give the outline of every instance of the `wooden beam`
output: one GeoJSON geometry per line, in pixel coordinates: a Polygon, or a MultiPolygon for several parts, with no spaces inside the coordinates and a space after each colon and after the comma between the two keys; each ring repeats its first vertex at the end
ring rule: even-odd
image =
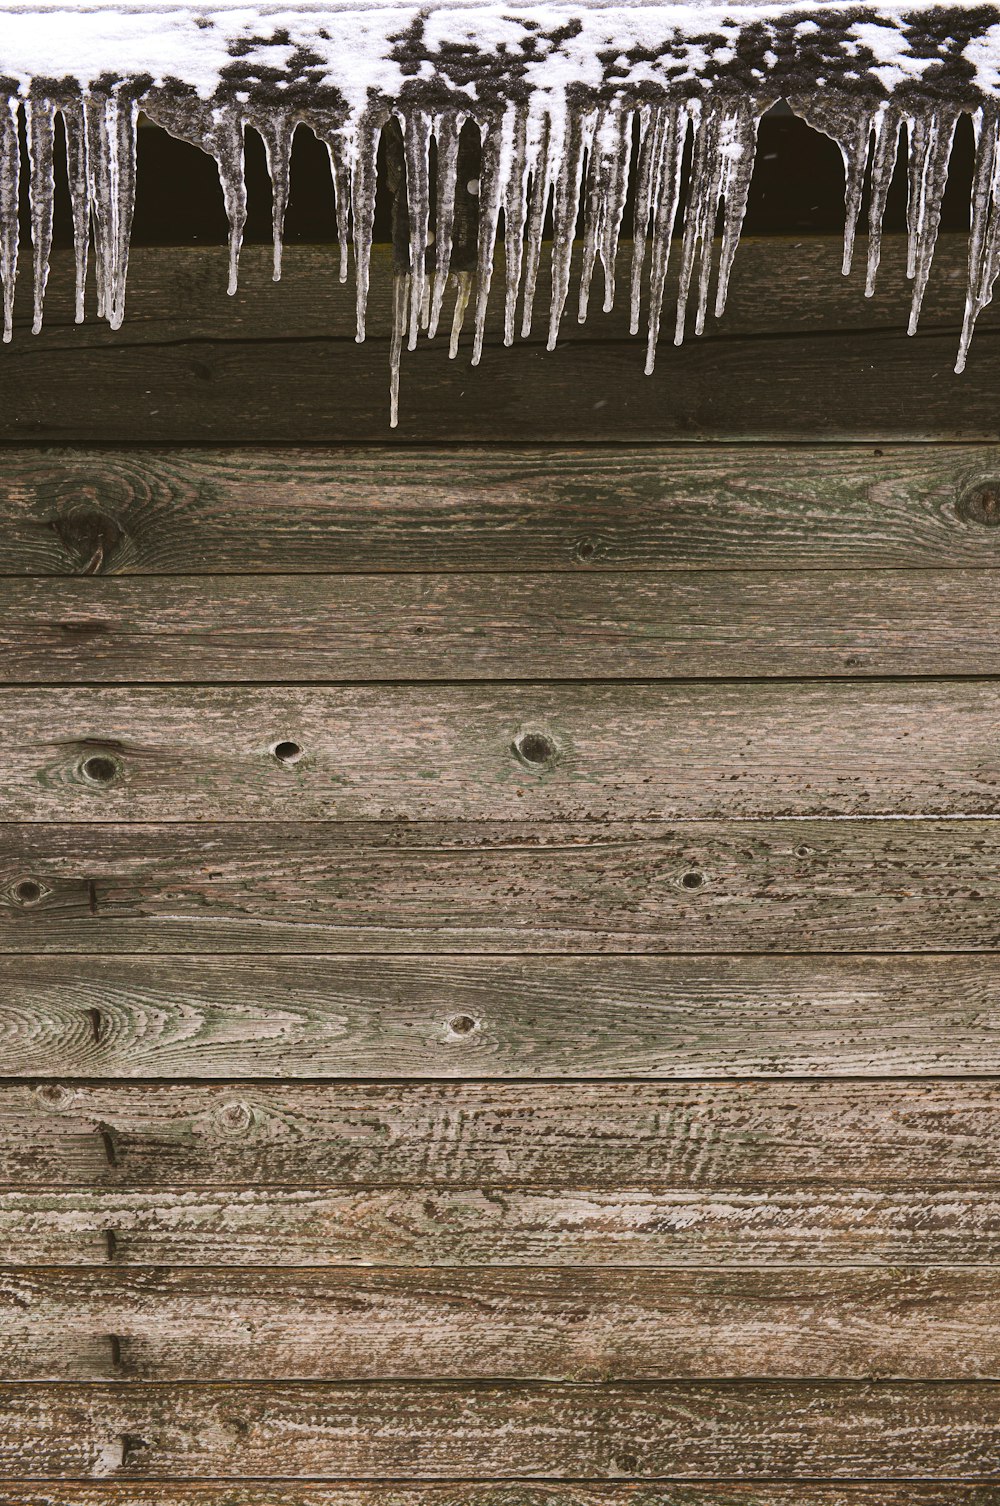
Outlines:
{"type": "Polygon", "coordinates": [[[244,1081],[226,1083],[88,1084],[78,1081],[0,1082],[0,1182],[11,1190],[83,1188],[400,1186],[473,1187],[707,1188],[760,1190],[881,1188],[888,1191],[961,1185],[993,1188],[1000,1179],[1000,1083],[940,1078],[928,1081],[883,1081],[503,1082],[323,1083],[244,1081]]]}
{"type": "Polygon", "coordinates": [[[1000,764],[996,732],[1000,711],[1000,684],[974,680],[934,682],[562,685],[408,687],[98,688],[0,690],[0,724],[16,732],[5,743],[0,818],[4,820],[92,820],[571,819],[993,814],[1000,812],[1000,764]]]}
{"type": "Polygon", "coordinates": [[[741,678],[996,675],[1000,672],[1000,595],[996,570],[939,571],[597,573],[571,576],[559,572],[128,579],[0,579],[0,681],[45,684],[64,682],[260,682],[279,669],[283,682],[331,681],[741,678]]]}
{"type": "Polygon", "coordinates": [[[0,1387],[0,1474],[3,1478],[174,1477],[443,1478],[481,1471],[511,1477],[707,1478],[741,1473],[745,1477],[924,1477],[988,1482],[995,1477],[999,1422],[995,1385],[962,1383],[824,1384],[759,1382],[739,1385],[683,1384],[578,1386],[334,1385],[117,1386],[29,1385],[0,1387]]]}
{"type": "Polygon", "coordinates": [[[579,587],[586,572],[725,569],[871,569],[988,567],[1000,564],[1000,449],[943,445],[846,447],[814,446],[732,448],[422,448],[419,457],[390,450],[274,449],[6,449],[0,482],[0,572],[7,575],[152,575],[409,571],[566,571],[579,587]]]}
{"type": "MultiPolygon", "coordinates": [[[[4,1485],[5,1506],[511,1506],[512,1486],[507,1481],[466,1480],[443,1484],[391,1481],[324,1484],[313,1482],[245,1482],[234,1488],[230,1482],[131,1482],[124,1484],[75,1481],[69,1485],[48,1481],[43,1488],[11,1482],[4,1485]]],[[[845,1481],[838,1483],[798,1482],[794,1484],[717,1482],[669,1484],[669,1506],[873,1506],[873,1485],[845,1481]]],[[[665,1506],[663,1484],[521,1481],[513,1488],[517,1506],[665,1506]]],[[[879,1481],[877,1488],[879,1506],[998,1506],[1000,1487],[957,1483],[879,1481]]]]}
{"type": "Polygon", "coordinates": [[[73,1269],[0,1271],[0,1381],[21,1381],[470,1380],[494,1379],[575,1381],[712,1379],[971,1380],[1000,1378],[1000,1272],[966,1267],[925,1270],[484,1270],[268,1271],[73,1269]]]}
{"type": "MultiPolygon", "coordinates": [[[[22,297],[16,339],[4,353],[0,442],[282,443],[379,441],[578,442],[745,440],[800,441],[953,439],[995,442],[1000,346],[990,309],[981,318],[967,373],[953,375],[966,282],[967,237],[951,234],[940,239],[919,336],[905,335],[909,296],[902,236],[884,241],[877,302],[863,298],[863,273],[840,277],[841,243],[834,237],[750,239],[740,248],[725,318],[677,351],[664,337],[654,377],[643,377],[644,343],[628,335],[625,302],[610,316],[596,312],[583,328],[564,320],[560,348],[546,353],[541,319],[531,340],[504,351],[499,342],[500,299],[494,299],[487,350],[481,367],[470,367],[471,336],[452,362],[444,339],[404,354],[400,428],[388,428],[389,247],[375,256],[367,343],[354,344],[354,290],[338,285],[332,247],[288,247],[284,281],[272,286],[268,248],[246,247],[241,291],[234,300],[225,297],[225,251],[213,248],[136,248],[130,262],[128,319],[118,333],[97,322],[74,326],[71,253],[55,256],[43,333],[30,336],[28,297],[22,297]]],[[[631,247],[625,246],[619,283],[625,287],[631,247]]]]}
{"type": "Polygon", "coordinates": [[[987,820],[897,820],[535,823],[514,821],[161,824],[8,824],[0,832],[0,953],[254,952],[333,953],[634,952],[996,950],[1000,945],[1000,823],[987,820]]]}

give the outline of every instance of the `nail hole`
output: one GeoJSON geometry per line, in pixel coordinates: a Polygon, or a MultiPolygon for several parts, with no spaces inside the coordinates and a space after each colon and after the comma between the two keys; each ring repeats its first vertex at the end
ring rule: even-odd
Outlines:
{"type": "Polygon", "coordinates": [[[696,871],[690,871],[683,875],[681,881],[682,885],[685,889],[692,890],[700,888],[704,883],[704,875],[696,871]]]}
{"type": "Polygon", "coordinates": [[[514,751],[524,763],[536,767],[552,764],[555,760],[557,751],[555,745],[549,737],[540,732],[527,732],[519,736],[514,742],[514,751]]]}
{"type": "Polygon", "coordinates": [[[274,757],[282,764],[291,765],[300,760],[303,755],[303,751],[300,745],[292,740],[284,740],[275,744],[272,750],[274,757]]]}
{"type": "Polygon", "coordinates": [[[86,778],[93,783],[101,785],[107,785],[115,779],[119,771],[119,767],[115,760],[105,755],[92,755],[84,760],[81,766],[81,771],[86,778]]]}
{"type": "Polygon", "coordinates": [[[38,903],[42,896],[41,886],[37,881],[30,879],[24,879],[16,884],[13,891],[14,896],[18,903],[25,905],[32,905],[38,903]]]}
{"type": "Polygon", "coordinates": [[[985,482],[972,487],[959,499],[956,509],[958,515],[962,520],[976,523],[989,528],[1000,526],[1000,482],[985,482]]]}
{"type": "Polygon", "coordinates": [[[469,1014],[458,1014],[448,1019],[448,1028],[453,1034],[461,1036],[470,1034],[477,1028],[477,1021],[469,1014]]]}

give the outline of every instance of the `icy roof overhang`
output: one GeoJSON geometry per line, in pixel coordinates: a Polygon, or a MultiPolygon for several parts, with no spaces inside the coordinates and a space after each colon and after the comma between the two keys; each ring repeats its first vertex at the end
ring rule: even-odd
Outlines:
{"type": "Polygon", "coordinates": [[[700,333],[709,306],[714,232],[721,212],[722,242],[711,303],[720,314],[746,206],[760,116],[779,98],[839,143],[845,163],[848,268],[865,180],[871,181],[867,282],[873,290],[882,212],[903,126],[909,163],[909,238],[915,327],[933,252],[956,120],[971,113],[977,137],[967,310],[957,366],[963,366],[976,315],[989,299],[1000,261],[998,114],[1000,87],[1000,7],[980,4],[717,3],[476,3],[336,5],[150,4],[40,0],[32,5],[0,5],[0,72],[9,106],[0,112],[0,275],[4,283],[5,338],[10,338],[18,246],[19,113],[28,129],[36,327],[40,324],[51,237],[56,112],[63,115],[78,266],[78,317],[83,318],[88,247],[97,261],[98,311],[116,327],[123,318],[138,110],[216,157],[231,226],[230,289],[235,287],[244,218],[243,135],[248,124],[263,135],[274,187],[276,275],[294,128],[306,122],[331,150],[345,278],[350,244],[355,252],[359,338],[363,338],[379,139],[386,131],[403,220],[395,302],[394,371],[401,344],[434,333],[454,289],[453,345],[471,299],[474,361],[479,358],[497,234],[506,241],[506,340],[529,328],[547,204],[553,212],[552,285],[547,337],[553,345],[567,304],[572,244],[583,204],[584,251],[579,310],[585,316],[592,272],[602,263],[606,308],[615,295],[613,273],[620,234],[633,235],[632,330],[644,324],[650,370],[660,329],[668,253],[679,215],[677,341],[691,322],[700,333]],[[681,159],[691,144],[691,182],[681,208],[681,159]],[[634,223],[622,225],[630,189],[635,199],[634,223]]]}

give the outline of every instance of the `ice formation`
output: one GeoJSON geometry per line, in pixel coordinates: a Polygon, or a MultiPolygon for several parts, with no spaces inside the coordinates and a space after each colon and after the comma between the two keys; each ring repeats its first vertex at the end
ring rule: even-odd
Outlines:
{"type": "Polygon", "coordinates": [[[744,3],[569,0],[338,4],[137,3],[133,0],[38,0],[0,6],[0,261],[6,341],[11,338],[18,255],[22,120],[27,146],[35,331],[41,327],[52,234],[56,142],[64,143],[73,214],[79,321],[84,315],[89,258],[95,262],[98,313],[117,328],[124,317],[139,112],[215,157],[230,227],[229,290],[235,291],[246,211],[243,138],[248,127],[262,136],[273,186],[274,276],[279,278],[292,134],[302,122],[327,145],[332,168],[343,282],[354,254],[358,340],[363,339],[381,141],[394,200],[392,423],[397,419],[400,352],[439,330],[449,300],[452,355],[469,318],[473,363],[480,359],[498,239],[505,250],[504,341],[531,331],[546,226],[552,236],[547,341],[553,347],[569,302],[573,243],[583,228],[577,316],[584,320],[599,262],[605,310],[613,306],[619,238],[631,236],[631,329],[646,328],[646,371],[653,370],[672,253],[677,261],[676,343],[723,311],[747,202],[760,118],[779,98],[839,144],[845,166],[845,272],[850,268],[864,191],[868,187],[867,292],[874,292],[886,192],[904,139],[908,170],[908,271],[913,283],[910,331],[915,331],[933,255],[954,132],[960,114],[971,115],[976,141],[966,308],[956,370],[963,369],[977,315],[990,300],[1000,264],[1000,5],[957,3],[744,3]],[[682,194],[685,152],[691,169],[682,194]]]}

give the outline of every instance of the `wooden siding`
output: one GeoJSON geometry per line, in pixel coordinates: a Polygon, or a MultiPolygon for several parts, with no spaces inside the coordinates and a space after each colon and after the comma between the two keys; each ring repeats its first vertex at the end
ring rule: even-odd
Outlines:
{"type": "Polygon", "coordinates": [[[828,241],[750,243],[740,261],[727,323],[642,376],[620,314],[568,331],[565,351],[490,349],[478,373],[431,350],[404,360],[402,430],[386,432],[386,267],[376,268],[371,341],[359,351],[325,252],[291,248],[287,281],[274,290],[255,247],[237,300],[220,299],[218,251],[137,251],[126,329],[71,328],[65,265],[54,270],[51,324],[4,350],[0,532],[0,1498],[5,1506],[1000,1506],[1000,499],[995,318],[986,312],[966,378],[950,377],[965,246],[945,238],[920,337],[900,335],[906,291],[899,245],[888,243],[880,303],[867,305],[828,241]]]}

